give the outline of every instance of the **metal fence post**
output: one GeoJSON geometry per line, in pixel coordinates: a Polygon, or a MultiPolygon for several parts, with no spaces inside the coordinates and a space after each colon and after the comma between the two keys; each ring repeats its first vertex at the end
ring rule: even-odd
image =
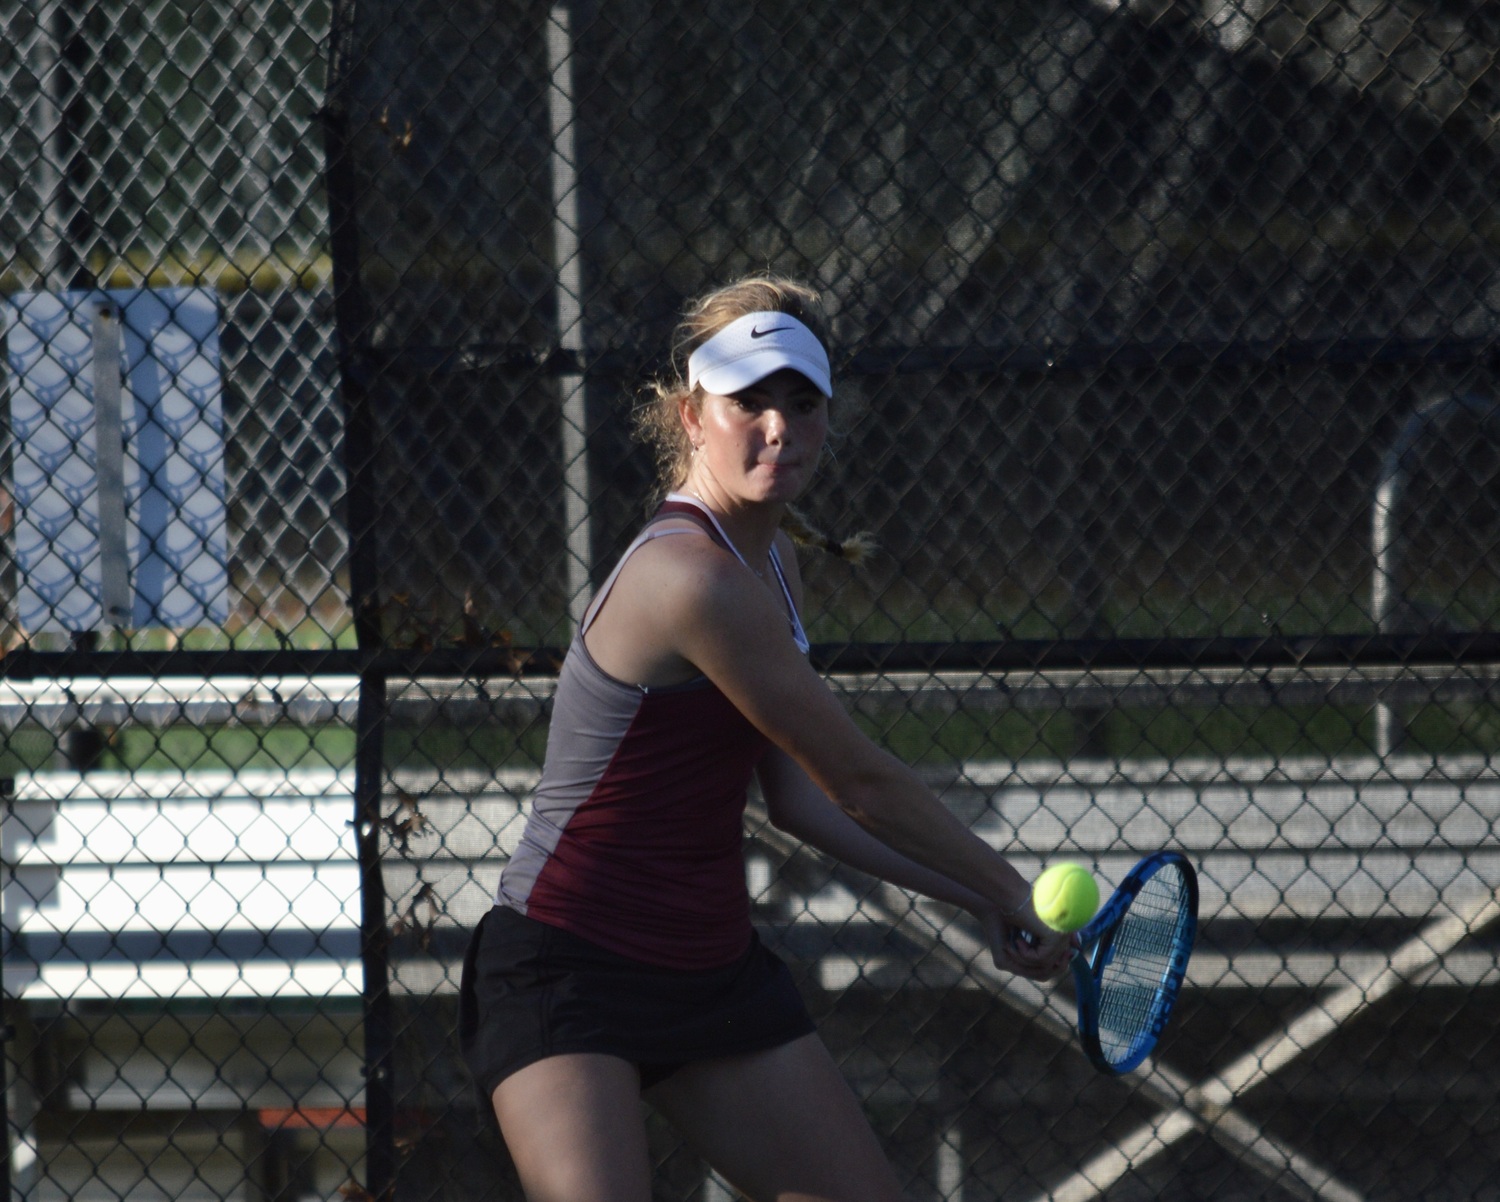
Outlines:
{"type": "MultiPolygon", "coordinates": [[[[584,350],[582,300],[583,294],[580,246],[580,212],[575,133],[576,119],[573,85],[572,38],[568,5],[556,4],[550,10],[547,28],[552,175],[554,251],[559,346],[577,359],[584,350]]],[[[561,399],[561,442],[568,609],[573,631],[580,629],[591,587],[593,560],[590,528],[592,505],[588,448],[586,381],[582,372],[570,371],[559,376],[561,399]]]]}
{"type": "MultiPolygon", "coordinates": [[[[329,86],[322,115],[326,149],[330,245],[333,252],[335,304],[339,327],[347,332],[340,348],[340,388],[346,408],[345,444],[351,605],[358,644],[363,649],[378,649],[383,639],[376,613],[379,577],[372,526],[379,519],[372,476],[374,437],[368,401],[368,341],[374,320],[361,282],[353,269],[358,253],[356,186],[348,151],[351,134],[345,76],[357,51],[352,40],[356,5],[336,2],[331,15],[329,86]]],[[[394,1038],[389,982],[389,932],[380,854],[386,676],[376,670],[361,672],[356,724],[354,805],[361,902],[360,917],[364,1033],[365,1037],[366,1190],[382,1202],[394,1193],[395,1171],[393,1068],[394,1038]]]]}
{"type": "Polygon", "coordinates": [[[389,930],[386,918],[386,899],[380,854],[384,711],[386,706],[386,678],[379,673],[368,673],[362,677],[356,718],[355,817],[361,897],[361,948],[365,1042],[366,1188],[375,1199],[387,1199],[395,1180],[393,1069],[394,1037],[389,982],[389,930]]]}
{"type": "MultiPolygon", "coordinates": [[[[1391,633],[1397,598],[1396,575],[1399,568],[1396,551],[1397,529],[1395,514],[1404,483],[1408,458],[1427,431],[1440,419],[1457,407],[1480,415],[1500,410],[1500,403],[1471,393],[1462,396],[1444,398],[1418,407],[1408,418],[1382,460],[1372,505],[1371,546],[1373,565],[1371,587],[1371,615],[1376,632],[1383,634],[1391,633]]],[[[1398,736],[1395,713],[1387,702],[1381,701],[1375,705],[1375,752],[1383,760],[1392,753],[1398,736]]]]}

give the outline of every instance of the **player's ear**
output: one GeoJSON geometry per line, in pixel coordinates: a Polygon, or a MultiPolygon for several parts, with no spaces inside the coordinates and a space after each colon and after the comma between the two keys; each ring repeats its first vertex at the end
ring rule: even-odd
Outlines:
{"type": "Polygon", "coordinates": [[[695,391],[682,394],[678,400],[678,413],[689,442],[696,449],[702,441],[701,398],[695,391]]]}

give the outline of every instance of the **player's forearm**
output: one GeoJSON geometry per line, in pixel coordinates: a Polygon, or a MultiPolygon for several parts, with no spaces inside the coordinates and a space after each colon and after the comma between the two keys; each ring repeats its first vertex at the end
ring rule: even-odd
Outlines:
{"type": "Polygon", "coordinates": [[[1005,912],[1016,912],[1028,905],[1029,887],[1025,879],[997,852],[966,827],[905,765],[881,752],[880,760],[867,771],[841,782],[835,800],[850,819],[899,854],[973,892],[1005,912]]]}
{"type": "Polygon", "coordinates": [[[778,826],[843,863],[901,888],[974,912],[984,909],[988,903],[983,896],[950,878],[915,861],[883,842],[826,799],[819,796],[814,804],[805,805],[793,816],[785,816],[777,822],[778,826]]]}

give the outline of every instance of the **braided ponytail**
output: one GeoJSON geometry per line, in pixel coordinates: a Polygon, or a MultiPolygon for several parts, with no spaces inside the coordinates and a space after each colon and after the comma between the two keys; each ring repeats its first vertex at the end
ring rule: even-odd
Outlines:
{"type": "Polygon", "coordinates": [[[794,507],[788,506],[780,523],[781,528],[800,546],[812,547],[856,565],[865,562],[875,551],[876,543],[872,534],[862,531],[844,540],[836,539],[811,526],[804,515],[794,507]]]}

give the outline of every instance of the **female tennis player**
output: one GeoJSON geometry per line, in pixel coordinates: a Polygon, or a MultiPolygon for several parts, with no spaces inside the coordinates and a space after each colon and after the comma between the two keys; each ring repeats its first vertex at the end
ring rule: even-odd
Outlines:
{"type": "Polygon", "coordinates": [[[794,544],[781,525],[813,474],[828,434],[831,381],[814,292],[789,280],[757,277],[717,290],[689,307],[674,346],[674,380],[658,384],[639,424],[658,454],[665,499],[595,597],[559,673],[544,770],[520,845],[501,874],[496,904],[477,929],[464,967],[460,1026],[467,1061],[495,1114],[530,1202],[649,1202],[651,1178],[642,1096],[726,1179],[752,1200],[829,1199],[876,1202],[901,1196],[893,1170],[812,1023],[785,966],[759,942],[751,923],[741,844],[747,786],[757,779],[775,825],[840,860],[899,886],[969,910],[982,922],[998,966],[1040,981],[1061,975],[1073,949],[1032,911],[1027,880],[951,814],[908,768],[863,735],[808,661],[794,544]]]}

